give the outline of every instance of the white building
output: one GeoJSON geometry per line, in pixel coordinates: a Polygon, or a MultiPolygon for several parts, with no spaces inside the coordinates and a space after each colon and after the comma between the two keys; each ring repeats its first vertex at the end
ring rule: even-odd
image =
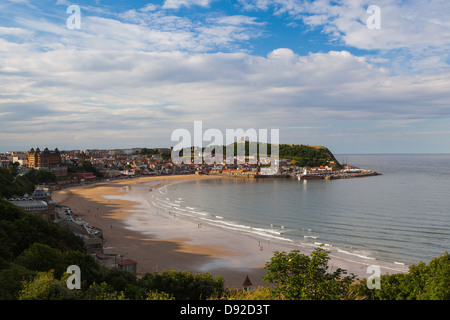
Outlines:
{"type": "Polygon", "coordinates": [[[16,198],[14,199],[8,199],[9,202],[30,212],[35,213],[47,213],[49,208],[47,202],[40,200],[36,200],[32,198],[16,198]]]}

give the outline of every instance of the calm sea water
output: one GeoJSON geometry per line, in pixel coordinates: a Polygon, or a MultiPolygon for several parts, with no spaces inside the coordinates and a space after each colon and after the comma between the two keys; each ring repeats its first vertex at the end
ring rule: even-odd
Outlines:
{"type": "Polygon", "coordinates": [[[365,259],[369,258],[405,265],[416,264],[420,261],[427,262],[450,250],[450,155],[336,155],[339,161],[347,160],[352,165],[377,171],[381,176],[353,179],[326,181],[299,181],[295,179],[246,180],[229,178],[186,182],[169,185],[161,189],[154,199],[154,203],[177,214],[189,216],[225,228],[256,235],[262,238],[314,246],[322,243],[342,253],[365,259]]]}

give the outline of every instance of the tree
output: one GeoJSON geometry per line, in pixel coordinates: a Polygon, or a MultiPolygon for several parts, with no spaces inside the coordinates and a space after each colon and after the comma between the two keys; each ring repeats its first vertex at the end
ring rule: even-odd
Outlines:
{"type": "Polygon", "coordinates": [[[23,251],[23,253],[19,255],[15,261],[18,264],[30,270],[35,271],[45,272],[51,270],[56,270],[56,274],[61,274],[65,271],[65,267],[62,263],[62,252],[47,245],[37,243],[33,243],[30,247],[23,251]]]}
{"type": "Polygon", "coordinates": [[[132,273],[128,271],[119,269],[118,268],[114,268],[112,269],[108,269],[108,270],[104,276],[103,280],[115,290],[118,291],[124,291],[128,286],[137,284],[136,283],[136,276],[132,273]]]}
{"type": "Polygon", "coordinates": [[[136,153],[143,155],[145,155],[149,156],[158,154],[158,150],[155,149],[143,148],[139,151],[141,152],[136,151],[136,153]]]}
{"type": "Polygon", "coordinates": [[[164,271],[161,273],[147,273],[138,281],[138,286],[148,292],[163,292],[168,294],[178,300],[198,300],[207,299],[213,295],[220,296],[224,290],[224,280],[222,276],[214,277],[208,273],[196,274],[186,271],[164,271]]]}
{"type": "Polygon", "coordinates": [[[382,275],[380,278],[381,288],[377,290],[368,290],[365,284],[367,279],[363,279],[360,283],[355,285],[355,290],[360,298],[364,299],[381,300],[450,300],[450,256],[447,251],[444,255],[435,258],[428,264],[420,262],[416,265],[410,265],[408,273],[401,273],[382,275]]]}
{"type": "Polygon", "coordinates": [[[0,168],[0,198],[7,197],[5,198],[18,197],[22,197],[26,193],[30,194],[34,192],[35,188],[33,183],[25,176],[16,177],[14,173],[10,170],[5,168],[0,168]]]}
{"type": "Polygon", "coordinates": [[[267,275],[262,278],[275,286],[272,290],[275,297],[283,299],[294,300],[332,300],[349,299],[351,294],[350,286],[355,278],[353,274],[350,276],[342,276],[348,273],[340,268],[331,273],[327,273],[328,267],[329,253],[320,246],[312,253],[310,257],[299,253],[299,250],[294,250],[289,253],[281,252],[275,252],[270,261],[266,263],[265,267],[267,271],[267,275]]]}
{"type": "Polygon", "coordinates": [[[54,174],[51,170],[40,170],[32,169],[25,174],[25,177],[31,182],[36,185],[39,184],[52,182],[56,182],[57,180],[56,176],[54,174]]]}
{"type": "Polygon", "coordinates": [[[62,272],[66,272],[68,266],[73,265],[80,267],[81,271],[81,284],[82,290],[86,288],[94,283],[104,279],[109,271],[106,267],[101,265],[95,261],[94,257],[90,254],[82,252],[76,251],[66,251],[62,253],[62,264],[65,268],[62,272]]]}
{"type": "Polygon", "coordinates": [[[91,172],[98,178],[103,178],[103,174],[99,171],[98,171],[96,167],[94,167],[90,161],[82,161],[82,165],[83,169],[87,172],[91,172]]]}
{"type": "MultiPolygon", "coordinates": [[[[418,299],[427,300],[450,300],[450,256],[448,252],[445,252],[445,254],[439,257],[434,258],[428,265],[425,270],[426,274],[422,292],[420,292],[417,296],[418,299]]],[[[410,274],[414,274],[414,267],[410,269],[410,274]]]]}
{"type": "MultiPolygon", "coordinates": [[[[237,289],[227,290],[219,297],[216,299],[225,300],[274,300],[278,298],[273,296],[272,291],[269,287],[260,287],[250,291],[246,291],[241,289],[237,289]]],[[[211,301],[215,299],[215,297],[211,297],[211,301]]]]}
{"type": "Polygon", "coordinates": [[[0,271],[0,300],[13,300],[17,298],[17,293],[22,289],[23,281],[31,281],[37,274],[37,272],[31,271],[22,266],[13,263],[9,267],[4,269],[0,271]]]}
{"type": "Polygon", "coordinates": [[[66,279],[59,280],[54,277],[53,270],[48,272],[41,272],[32,280],[24,283],[23,287],[18,296],[18,300],[75,300],[79,298],[75,290],[68,290],[66,283],[66,279]]]}
{"type": "Polygon", "coordinates": [[[100,284],[93,283],[86,291],[83,296],[84,301],[85,300],[125,300],[123,292],[114,290],[114,288],[113,288],[105,282],[103,282],[100,284]]]}
{"type": "Polygon", "coordinates": [[[61,227],[53,222],[48,221],[37,215],[28,212],[4,200],[0,200],[0,248],[2,252],[0,259],[6,259],[9,263],[30,246],[35,243],[45,244],[53,248],[60,250],[73,250],[84,251],[84,247],[83,240],[75,235],[69,230],[61,227]]]}

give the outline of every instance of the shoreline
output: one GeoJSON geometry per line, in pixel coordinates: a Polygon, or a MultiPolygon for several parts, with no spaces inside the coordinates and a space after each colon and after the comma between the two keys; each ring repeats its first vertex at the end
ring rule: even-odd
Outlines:
{"type": "MultiPolygon", "coordinates": [[[[151,199],[152,193],[160,190],[164,185],[197,179],[223,178],[219,176],[168,176],[148,177],[106,182],[90,185],[71,187],[53,192],[54,201],[69,207],[84,221],[90,225],[102,229],[104,240],[104,254],[115,253],[138,262],[137,269],[138,276],[150,272],[168,270],[187,270],[195,273],[208,272],[215,276],[222,275],[225,280],[225,287],[240,288],[247,274],[255,287],[267,285],[261,280],[265,273],[264,265],[272,257],[274,251],[284,251],[299,250],[303,254],[309,254],[315,248],[282,243],[228,230],[202,222],[202,226],[194,219],[177,216],[153,205],[151,199]]],[[[329,266],[334,270],[338,268],[344,269],[360,278],[366,278],[372,275],[366,273],[367,267],[377,261],[361,263],[330,252],[329,266]]],[[[381,266],[382,274],[402,272],[398,269],[381,266]]]]}
{"type": "Polygon", "coordinates": [[[250,267],[239,272],[232,266],[223,267],[218,261],[225,258],[239,256],[240,253],[217,243],[213,244],[207,239],[218,235],[214,229],[201,228],[209,235],[199,240],[192,231],[197,231],[197,225],[192,222],[179,218],[175,219],[168,214],[154,214],[158,209],[154,208],[144,201],[138,201],[142,194],[133,200],[129,187],[141,186],[142,191],[156,190],[168,184],[187,180],[212,178],[207,176],[192,176],[151,177],[121,180],[71,187],[60,190],[53,191],[52,195],[54,202],[71,208],[72,212],[91,226],[101,229],[103,234],[104,255],[116,254],[137,261],[137,274],[141,275],[150,272],[168,270],[190,271],[194,273],[208,272],[215,276],[223,276],[225,280],[225,286],[239,288],[247,275],[257,284],[264,285],[257,280],[263,276],[263,269],[250,267]],[[147,228],[149,223],[155,225],[156,229],[149,228],[146,232],[142,230],[136,230],[138,226],[142,226],[145,220],[147,228]],[[150,209],[153,214],[147,214],[150,209]]]}

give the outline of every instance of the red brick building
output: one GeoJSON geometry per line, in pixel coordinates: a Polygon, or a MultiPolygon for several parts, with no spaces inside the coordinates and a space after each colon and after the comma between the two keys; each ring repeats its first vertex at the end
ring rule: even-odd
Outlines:
{"type": "Polygon", "coordinates": [[[34,149],[32,147],[28,153],[28,167],[33,168],[49,168],[61,165],[61,156],[60,151],[56,148],[52,152],[46,147],[43,152],[38,148],[34,149]]]}

